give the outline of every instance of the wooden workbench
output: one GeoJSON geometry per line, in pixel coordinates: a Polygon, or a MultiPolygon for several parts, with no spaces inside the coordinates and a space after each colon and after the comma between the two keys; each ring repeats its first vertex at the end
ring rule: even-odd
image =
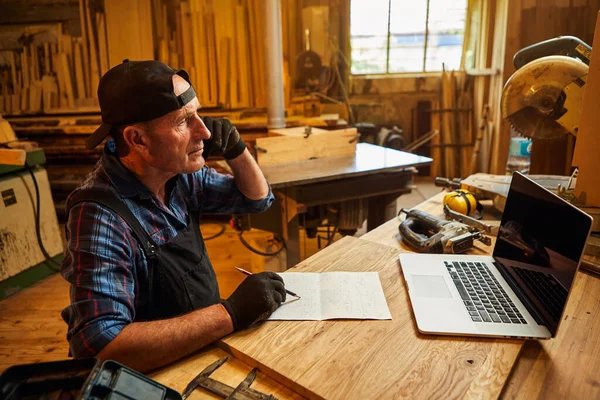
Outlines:
{"type": "MultiPolygon", "coordinates": [[[[305,396],[315,398],[465,398],[598,398],[600,394],[600,310],[600,278],[583,271],[578,273],[557,337],[549,340],[530,341],[421,335],[417,332],[397,257],[398,253],[411,251],[401,243],[397,234],[398,220],[392,220],[359,239],[347,237],[299,264],[293,271],[378,271],[393,319],[389,321],[273,321],[223,339],[220,345],[250,365],[257,366],[268,375],[305,396]]],[[[417,207],[441,217],[441,193],[417,207]]],[[[488,254],[493,249],[478,245],[473,254],[488,254]]],[[[498,215],[492,214],[496,224],[498,215]]]]}
{"type": "MultiPolygon", "coordinates": [[[[548,340],[530,340],[522,342],[522,348],[519,356],[515,362],[500,394],[501,399],[530,399],[534,398],[547,399],[585,399],[600,398],[600,311],[600,276],[581,270],[577,274],[567,306],[564,319],[559,327],[556,338],[548,340]]],[[[398,233],[398,221],[392,220],[377,229],[364,235],[361,239],[383,244],[405,251],[411,251],[401,243],[398,233]]],[[[442,216],[442,192],[416,207],[433,215],[442,216]]],[[[486,209],[486,219],[493,225],[497,225],[499,216],[490,204],[486,209]]],[[[485,254],[492,249],[477,243],[477,249],[471,254],[485,254]]]]}
{"type": "Polygon", "coordinates": [[[341,156],[319,158],[277,165],[260,166],[277,199],[267,212],[251,215],[251,226],[279,234],[286,240],[287,268],[292,267],[300,262],[300,242],[299,231],[301,210],[306,211],[307,207],[355,200],[366,201],[367,230],[373,230],[387,220],[386,210],[390,204],[394,206],[391,215],[395,215],[395,202],[400,195],[410,193],[413,179],[417,167],[429,165],[432,160],[426,157],[366,143],[358,143],[354,153],[341,156]]]}
{"type": "MultiPolygon", "coordinates": [[[[578,273],[562,324],[555,339],[543,341],[523,341],[430,336],[417,334],[396,254],[405,251],[397,235],[398,221],[392,220],[358,239],[349,237],[335,243],[299,265],[298,270],[339,270],[348,268],[379,271],[393,321],[271,321],[229,337],[219,344],[240,356],[229,361],[210,376],[235,387],[251,370],[251,365],[264,365],[251,387],[282,399],[302,398],[292,388],[306,395],[316,392],[329,398],[433,398],[496,398],[585,399],[600,398],[600,296],[600,277],[584,272],[578,273]]],[[[10,365],[64,359],[67,353],[66,326],[60,317],[60,311],[68,302],[68,285],[60,275],[56,275],[0,303],[0,342],[9,344],[0,355],[0,373],[10,365]]],[[[180,392],[204,368],[227,353],[220,348],[209,348],[185,358],[148,375],[180,392]]],[[[437,195],[417,207],[438,216],[441,212],[441,196],[437,195]]],[[[214,398],[199,388],[188,399],[214,398]]]]}

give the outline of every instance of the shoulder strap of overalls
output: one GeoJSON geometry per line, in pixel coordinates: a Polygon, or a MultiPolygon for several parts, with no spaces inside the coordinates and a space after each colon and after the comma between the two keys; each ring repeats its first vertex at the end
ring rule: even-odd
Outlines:
{"type": "Polygon", "coordinates": [[[154,257],[156,250],[156,245],[148,233],[146,232],[128,206],[111,191],[98,188],[91,188],[81,190],[68,200],[66,214],[68,216],[71,208],[78,203],[84,202],[93,202],[104,206],[110,209],[120,216],[129,226],[137,239],[142,246],[147,257],[154,257]]]}

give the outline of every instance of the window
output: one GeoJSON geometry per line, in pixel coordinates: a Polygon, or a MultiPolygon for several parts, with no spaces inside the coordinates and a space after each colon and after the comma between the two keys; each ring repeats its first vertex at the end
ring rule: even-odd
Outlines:
{"type": "Polygon", "coordinates": [[[351,70],[352,74],[377,74],[411,72],[427,72],[442,71],[442,63],[447,70],[459,69],[461,63],[467,6],[468,0],[351,0],[351,53],[352,61],[351,70]]]}

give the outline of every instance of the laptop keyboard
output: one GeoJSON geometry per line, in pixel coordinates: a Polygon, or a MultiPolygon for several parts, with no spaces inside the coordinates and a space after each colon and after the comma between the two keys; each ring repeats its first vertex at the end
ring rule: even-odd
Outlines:
{"type": "Polygon", "coordinates": [[[445,261],[445,265],[462,299],[467,312],[474,322],[504,323],[511,324],[525,324],[527,323],[522,315],[486,265],[480,262],[453,262],[445,261]]]}
{"type": "Polygon", "coordinates": [[[554,276],[542,272],[529,270],[518,267],[512,267],[517,274],[534,294],[542,304],[545,310],[549,312],[555,321],[559,320],[568,296],[568,291],[563,288],[554,276]]]}

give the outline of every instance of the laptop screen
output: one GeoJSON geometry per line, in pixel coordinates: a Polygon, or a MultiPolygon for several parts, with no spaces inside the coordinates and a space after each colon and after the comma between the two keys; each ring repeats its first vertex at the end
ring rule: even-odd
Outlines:
{"type": "Polygon", "coordinates": [[[589,234],[592,221],[590,216],[519,173],[515,173],[512,179],[493,255],[502,264],[505,273],[509,273],[512,279],[507,279],[516,284],[541,316],[554,337],[589,234]]]}

